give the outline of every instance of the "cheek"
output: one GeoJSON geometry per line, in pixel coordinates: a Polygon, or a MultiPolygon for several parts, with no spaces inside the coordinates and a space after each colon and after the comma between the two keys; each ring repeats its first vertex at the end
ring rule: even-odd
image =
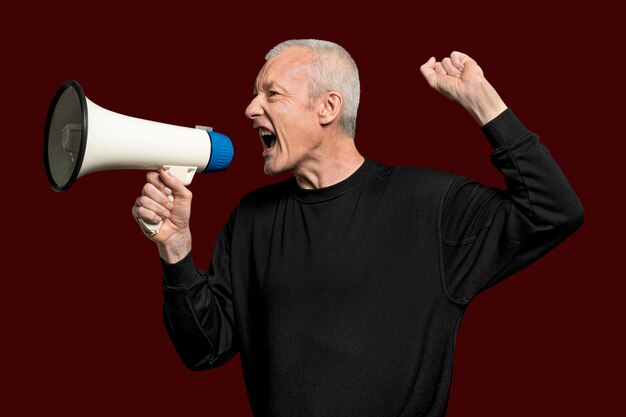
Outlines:
{"type": "Polygon", "coordinates": [[[307,149],[311,148],[311,139],[315,133],[315,126],[311,111],[300,110],[300,111],[285,112],[276,115],[276,121],[275,126],[279,139],[279,144],[283,147],[293,150],[298,149],[307,149]]]}

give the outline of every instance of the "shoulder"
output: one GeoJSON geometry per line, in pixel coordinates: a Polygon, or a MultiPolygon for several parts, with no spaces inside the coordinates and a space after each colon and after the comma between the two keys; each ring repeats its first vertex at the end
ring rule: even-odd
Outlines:
{"type": "Polygon", "coordinates": [[[388,177],[390,184],[400,188],[415,190],[421,190],[425,192],[434,192],[446,189],[459,176],[450,172],[434,168],[419,166],[386,166],[379,164],[382,167],[380,171],[382,177],[388,177]]]}
{"type": "Polygon", "coordinates": [[[456,175],[450,172],[438,169],[420,166],[395,166],[393,168],[395,173],[401,178],[411,179],[428,180],[446,180],[456,176],[456,175]]]}

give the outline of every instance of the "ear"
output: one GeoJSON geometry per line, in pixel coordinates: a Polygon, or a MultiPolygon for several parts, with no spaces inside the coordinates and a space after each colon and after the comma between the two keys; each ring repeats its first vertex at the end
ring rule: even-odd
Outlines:
{"type": "Polygon", "coordinates": [[[341,94],[337,92],[332,91],[324,94],[321,98],[318,109],[319,109],[319,116],[320,124],[324,125],[328,125],[338,118],[343,104],[343,98],[341,94]]]}

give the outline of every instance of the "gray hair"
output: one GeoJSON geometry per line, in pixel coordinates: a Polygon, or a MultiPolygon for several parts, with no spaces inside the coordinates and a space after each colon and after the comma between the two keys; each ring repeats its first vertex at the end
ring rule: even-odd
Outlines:
{"type": "Polygon", "coordinates": [[[291,47],[300,47],[310,51],[313,55],[311,62],[311,76],[312,80],[309,86],[309,94],[312,101],[324,93],[330,91],[339,91],[343,97],[343,108],[339,118],[340,127],[351,137],[355,137],[357,113],[360,99],[360,83],[357,65],[348,52],[338,44],[328,41],[313,39],[296,39],[285,41],[277,45],[266,54],[265,59],[269,60],[291,47]]]}

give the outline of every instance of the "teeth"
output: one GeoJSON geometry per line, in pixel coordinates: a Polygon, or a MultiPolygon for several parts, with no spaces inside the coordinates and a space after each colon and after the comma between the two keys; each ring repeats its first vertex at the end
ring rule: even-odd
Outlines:
{"type": "Polygon", "coordinates": [[[263,128],[259,128],[259,133],[261,136],[266,135],[272,135],[273,133],[267,129],[263,128]]]}

